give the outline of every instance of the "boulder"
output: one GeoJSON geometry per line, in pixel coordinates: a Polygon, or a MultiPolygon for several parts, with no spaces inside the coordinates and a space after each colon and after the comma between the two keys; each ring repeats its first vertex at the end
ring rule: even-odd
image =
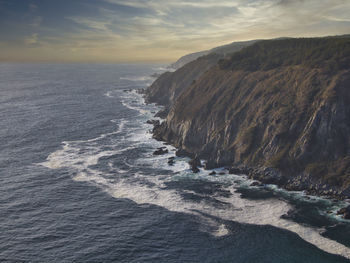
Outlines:
{"type": "Polygon", "coordinates": [[[165,148],[167,147],[162,147],[158,148],[155,152],[154,150],[153,155],[162,155],[168,153],[168,149],[165,148]]]}
{"type": "Polygon", "coordinates": [[[158,125],[160,125],[160,121],[158,120],[153,120],[155,119],[151,120],[147,120],[146,122],[147,124],[151,124],[155,126],[158,125]]]}
{"type": "Polygon", "coordinates": [[[198,167],[196,166],[191,166],[191,169],[193,173],[198,173],[200,171],[198,167]]]}
{"type": "Polygon", "coordinates": [[[250,186],[259,186],[263,185],[259,182],[255,181],[251,183],[250,186]]]}
{"type": "Polygon", "coordinates": [[[337,211],[337,215],[343,215],[341,216],[345,219],[350,219],[350,205],[346,206],[348,207],[344,207],[340,209],[337,211]]]}
{"type": "Polygon", "coordinates": [[[190,160],[189,163],[191,166],[203,167],[202,166],[201,162],[198,156],[196,156],[190,160]]]}

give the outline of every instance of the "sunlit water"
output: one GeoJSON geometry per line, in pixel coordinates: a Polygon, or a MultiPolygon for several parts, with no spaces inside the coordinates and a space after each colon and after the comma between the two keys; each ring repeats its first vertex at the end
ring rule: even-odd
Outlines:
{"type": "Polygon", "coordinates": [[[160,156],[153,156],[153,151],[164,144],[153,139],[150,133],[152,126],[146,123],[160,107],[153,105],[145,105],[141,96],[135,90],[146,87],[154,80],[150,75],[161,70],[161,65],[101,65],[59,64],[55,65],[37,64],[0,64],[0,71],[0,179],[0,262],[229,262],[347,262],[350,257],[350,224],[335,215],[336,210],[345,203],[307,196],[299,192],[287,192],[270,185],[262,187],[249,187],[251,182],[244,176],[230,175],[223,169],[217,169],[217,175],[209,175],[209,171],[202,170],[197,175],[190,172],[186,158],[176,158],[173,166],[167,165],[168,158],[174,155],[175,148],[167,145],[170,153],[160,156]]]}

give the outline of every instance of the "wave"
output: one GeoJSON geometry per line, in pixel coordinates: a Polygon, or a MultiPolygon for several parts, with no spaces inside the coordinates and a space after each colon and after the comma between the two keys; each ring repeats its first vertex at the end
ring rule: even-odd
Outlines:
{"type": "Polygon", "coordinates": [[[120,77],[120,80],[125,80],[135,82],[143,82],[147,81],[154,80],[154,77],[150,76],[129,76],[125,77],[120,77]]]}

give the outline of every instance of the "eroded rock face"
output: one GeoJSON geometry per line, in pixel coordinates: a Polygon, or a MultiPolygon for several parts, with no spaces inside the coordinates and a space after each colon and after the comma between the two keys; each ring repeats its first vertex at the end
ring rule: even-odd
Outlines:
{"type": "Polygon", "coordinates": [[[157,80],[149,87],[144,91],[146,103],[156,103],[165,106],[165,109],[161,111],[157,114],[158,117],[165,118],[174,102],[182,93],[186,89],[197,80],[200,76],[219,62],[219,60],[229,56],[233,53],[237,52],[248,46],[249,46],[261,40],[252,40],[250,41],[234,42],[230,44],[214,48],[210,50],[195,53],[187,55],[181,58],[171,66],[177,70],[174,72],[166,72],[159,76],[157,80]]]}
{"type": "Polygon", "coordinates": [[[179,69],[174,72],[166,72],[161,75],[145,92],[145,97],[146,103],[156,103],[165,106],[164,110],[157,115],[160,117],[165,117],[168,112],[170,107],[175,101],[182,92],[182,91],[188,87],[207,70],[209,69],[217,63],[219,59],[224,57],[222,55],[212,54],[200,58],[187,64],[183,67],[179,69]]]}
{"type": "Polygon", "coordinates": [[[166,121],[157,127],[154,134],[156,138],[168,141],[180,148],[195,154],[208,161],[208,168],[234,164],[244,164],[250,166],[260,166],[276,168],[284,174],[290,176],[302,173],[309,174],[314,178],[324,180],[332,185],[349,186],[350,166],[349,150],[350,140],[350,71],[346,70],[330,76],[320,69],[310,69],[294,66],[262,72],[235,72],[213,69],[205,74],[181,95],[168,115],[166,121]],[[341,166],[343,171],[337,171],[336,166],[341,166]]]}
{"type": "MultiPolygon", "coordinates": [[[[276,183],[292,190],[306,190],[313,193],[350,196],[350,144],[350,69],[345,67],[337,70],[331,70],[322,63],[315,67],[302,64],[296,65],[292,64],[265,70],[233,70],[215,66],[205,73],[190,86],[182,91],[170,110],[165,121],[154,130],[155,138],[167,141],[186,152],[207,160],[205,168],[211,169],[219,166],[250,167],[255,168],[249,171],[250,177],[265,183],[276,183]]],[[[350,60],[345,57],[343,62],[344,66],[350,60]]]]}

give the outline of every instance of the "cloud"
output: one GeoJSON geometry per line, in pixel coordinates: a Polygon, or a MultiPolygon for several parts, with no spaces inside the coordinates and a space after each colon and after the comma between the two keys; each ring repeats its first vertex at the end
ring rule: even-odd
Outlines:
{"type": "Polygon", "coordinates": [[[29,10],[32,12],[35,12],[38,8],[38,6],[32,3],[31,3],[27,6],[29,6],[29,10]]]}
{"type": "Polygon", "coordinates": [[[39,34],[35,33],[30,36],[24,39],[25,44],[29,45],[33,45],[38,43],[38,35],[39,34]]]}
{"type": "Polygon", "coordinates": [[[34,27],[39,27],[41,24],[43,20],[44,19],[40,16],[36,16],[32,19],[32,23],[29,25],[32,25],[34,27]]]}
{"type": "MultiPolygon", "coordinates": [[[[16,10],[8,10],[7,14],[0,14],[0,24],[4,25],[0,30],[0,34],[4,39],[3,43],[8,43],[7,49],[3,47],[3,53],[13,49],[13,53],[16,57],[15,47],[19,48],[21,44],[25,45],[24,49],[30,47],[33,55],[35,45],[38,49],[36,55],[54,59],[99,60],[117,61],[138,60],[174,60],[178,57],[187,53],[207,49],[234,41],[262,38],[270,38],[284,36],[318,36],[350,33],[350,20],[347,16],[350,12],[350,0],[231,0],[196,0],[93,0],[89,1],[83,0],[68,1],[64,0],[48,2],[36,0],[31,0],[29,5],[25,5],[25,13],[20,13],[22,0],[11,0],[18,5],[16,10]]],[[[5,8],[16,7],[14,4],[5,8]]]]}

